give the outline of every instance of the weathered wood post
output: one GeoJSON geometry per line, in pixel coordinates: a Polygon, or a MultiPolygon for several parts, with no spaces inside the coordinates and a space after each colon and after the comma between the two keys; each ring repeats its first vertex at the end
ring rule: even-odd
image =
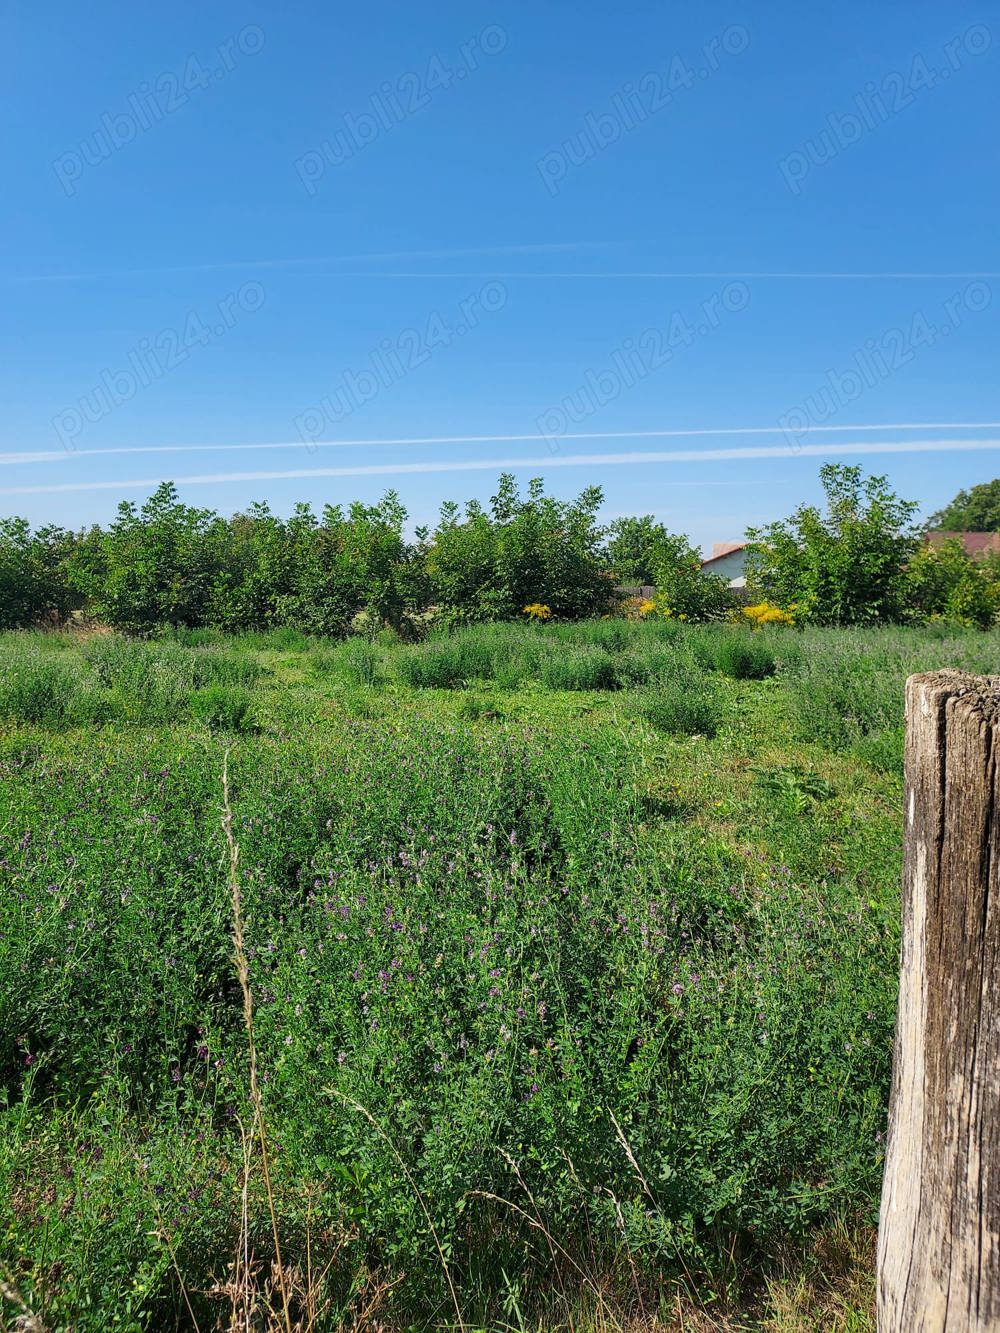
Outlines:
{"type": "Polygon", "coordinates": [[[878,1327],[881,1333],[992,1333],[1000,1331],[1000,775],[1000,680],[944,672],[912,676],[906,686],[905,829],[901,973],[886,1161],[879,1236],[878,1327]]]}

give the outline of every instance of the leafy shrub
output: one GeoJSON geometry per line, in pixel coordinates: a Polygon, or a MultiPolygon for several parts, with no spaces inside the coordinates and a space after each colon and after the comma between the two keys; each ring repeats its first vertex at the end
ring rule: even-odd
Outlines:
{"type": "Polygon", "coordinates": [[[375,643],[359,638],[352,638],[347,641],[336,651],[336,669],[343,678],[352,684],[373,687],[382,681],[381,655],[375,643]]]}
{"type": "Polygon", "coordinates": [[[220,732],[245,733],[254,730],[251,716],[252,698],[246,690],[229,686],[214,685],[195,691],[190,698],[190,708],[193,716],[211,731],[220,732]]]}
{"type": "Polygon", "coordinates": [[[916,551],[908,563],[906,571],[908,605],[915,619],[942,620],[951,624],[983,629],[994,623],[1000,610],[1000,579],[995,560],[972,560],[957,538],[935,545],[925,544],[916,551]]]}
{"type": "Polygon", "coordinates": [[[708,683],[698,679],[684,681],[676,678],[663,680],[654,688],[644,691],[639,698],[639,709],[642,716],[656,729],[671,734],[701,735],[712,737],[716,734],[721,720],[721,709],[717,693],[708,683]]]}
{"type": "Polygon", "coordinates": [[[417,688],[459,688],[472,679],[491,679],[494,672],[494,645],[482,632],[470,629],[456,632],[453,636],[433,639],[403,651],[397,659],[396,666],[401,679],[407,684],[417,688]]]}
{"type": "Polygon", "coordinates": [[[715,648],[715,665],[723,674],[735,679],[762,679],[774,673],[777,663],[774,655],[769,646],[757,635],[733,633],[721,633],[715,648]]]}
{"type": "Polygon", "coordinates": [[[6,668],[0,676],[0,715],[9,721],[55,727],[70,724],[79,713],[80,673],[70,665],[35,654],[24,654],[18,662],[5,664],[6,668]]]}
{"type": "Polygon", "coordinates": [[[901,619],[906,605],[905,563],[917,545],[912,520],[918,505],[902,500],[889,489],[886,476],[864,477],[860,467],[826,463],[819,472],[826,499],[825,515],[814,506],[801,505],[789,519],[749,532],[748,586],[764,600],[785,607],[795,604],[798,618],[808,618],[819,624],[861,625],[901,619]]]}
{"type": "Polygon", "coordinates": [[[618,682],[615,661],[607,654],[597,649],[583,647],[551,653],[543,659],[541,665],[541,682],[548,690],[600,690],[617,688],[618,682]]]}
{"type": "Polygon", "coordinates": [[[655,577],[657,596],[655,600],[656,614],[686,622],[714,621],[724,619],[734,607],[734,595],[726,580],[716,575],[703,573],[701,555],[683,535],[668,535],[657,550],[655,577]]]}
{"type": "Polygon", "coordinates": [[[0,629],[33,626],[52,616],[63,618],[78,601],[66,582],[65,561],[74,539],[58,528],[46,527],[33,532],[24,518],[2,518],[0,522],[0,629]]]}
{"type": "Polygon", "coordinates": [[[439,522],[429,540],[425,561],[430,601],[441,607],[444,617],[455,624],[521,617],[526,607],[537,606],[558,617],[571,618],[594,614],[609,603],[611,588],[600,546],[601,532],[595,519],[602,497],[599,488],[587,487],[575,501],[565,503],[545,494],[542,479],[531,479],[527,496],[521,496],[513,474],[502,474],[488,511],[474,501],[466,505],[464,513],[452,501],[442,506],[439,522]]]}

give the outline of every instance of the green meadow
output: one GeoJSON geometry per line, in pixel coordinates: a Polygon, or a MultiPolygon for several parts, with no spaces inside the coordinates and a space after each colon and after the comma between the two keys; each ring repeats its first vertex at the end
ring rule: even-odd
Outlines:
{"type": "Polygon", "coordinates": [[[69,1330],[432,1328],[872,1329],[870,1233],[877,1217],[898,970],[903,680],[909,672],[945,665],[995,671],[1000,634],[948,629],[790,630],[596,620],[573,625],[484,625],[406,645],[389,633],[337,642],[285,631],[228,638],[208,629],[141,641],[106,633],[7,633],[0,648],[0,1327],[69,1330]]]}

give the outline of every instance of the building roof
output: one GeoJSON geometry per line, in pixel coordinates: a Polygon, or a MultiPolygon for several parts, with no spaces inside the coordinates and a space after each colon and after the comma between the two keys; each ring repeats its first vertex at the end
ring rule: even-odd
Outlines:
{"type": "Polygon", "coordinates": [[[711,556],[702,561],[702,568],[727,556],[746,549],[748,544],[744,542],[719,542],[713,544],[712,552],[711,556]]]}
{"type": "Polygon", "coordinates": [[[948,540],[960,540],[967,555],[974,558],[993,553],[1000,553],[1000,532],[931,531],[926,534],[926,542],[932,546],[939,546],[948,540]]]}

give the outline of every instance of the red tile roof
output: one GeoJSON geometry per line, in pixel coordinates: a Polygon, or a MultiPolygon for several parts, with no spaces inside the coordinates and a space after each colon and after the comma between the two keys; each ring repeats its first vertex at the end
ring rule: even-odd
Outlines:
{"type": "Polygon", "coordinates": [[[994,532],[931,531],[926,534],[926,540],[930,546],[939,546],[948,540],[960,540],[967,555],[974,558],[993,553],[1000,553],[1000,533],[994,532]]]}
{"type": "Polygon", "coordinates": [[[743,542],[719,542],[713,544],[712,555],[702,562],[702,567],[726,556],[745,549],[748,544],[743,542]]]}

